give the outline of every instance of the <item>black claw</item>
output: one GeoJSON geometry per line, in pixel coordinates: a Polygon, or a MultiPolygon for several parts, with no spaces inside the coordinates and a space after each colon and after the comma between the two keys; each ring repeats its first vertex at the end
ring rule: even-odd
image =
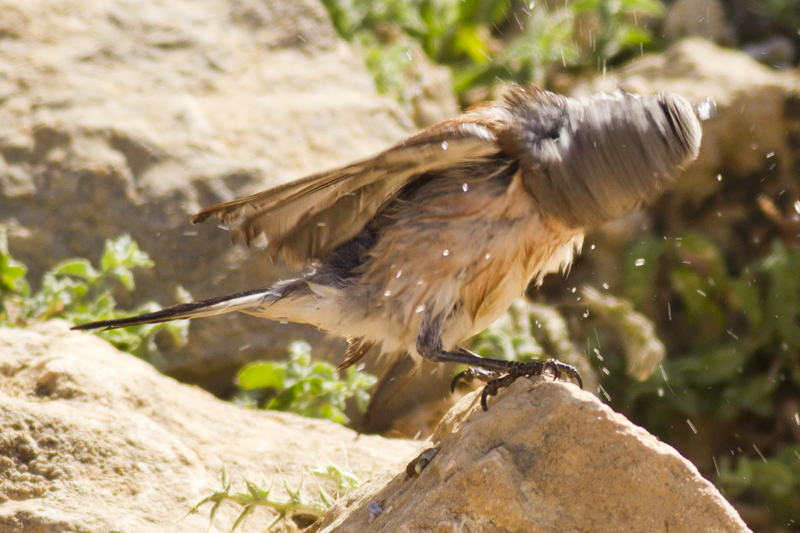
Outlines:
{"type": "Polygon", "coordinates": [[[488,410],[487,400],[489,396],[495,396],[501,388],[508,387],[520,377],[529,377],[541,375],[549,371],[553,376],[554,381],[559,379],[563,376],[567,379],[574,379],[580,388],[584,389],[582,379],[577,369],[573,366],[554,359],[549,359],[545,361],[535,361],[524,363],[516,363],[509,367],[509,371],[505,374],[480,368],[470,368],[456,375],[451,382],[451,393],[459,381],[471,382],[475,377],[487,383],[481,394],[481,406],[484,411],[488,410]]]}
{"type": "Polygon", "coordinates": [[[499,372],[473,367],[471,367],[466,370],[457,374],[451,382],[451,393],[455,392],[455,388],[459,382],[470,383],[475,379],[478,379],[484,382],[488,383],[503,376],[503,374],[499,372]]]}
{"type": "Polygon", "coordinates": [[[471,382],[474,377],[471,372],[471,368],[466,370],[459,373],[454,376],[451,382],[450,387],[451,394],[455,392],[455,389],[459,382],[463,380],[466,384],[467,383],[471,382]]]}

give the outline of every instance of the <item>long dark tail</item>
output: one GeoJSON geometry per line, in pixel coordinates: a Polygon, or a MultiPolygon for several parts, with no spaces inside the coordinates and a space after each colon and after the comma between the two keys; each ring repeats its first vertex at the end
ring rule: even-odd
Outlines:
{"type": "Polygon", "coordinates": [[[194,318],[217,315],[235,311],[255,311],[260,308],[269,306],[278,300],[285,294],[288,287],[284,282],[271,287],[253,290],[231,295],[194,302],[175,305],[155,312],[147,313],[133,317],[93,322],[72,327],[75,330],[89,330],[101,328],[114,329],[142,324],[166,322],[174,320],[194,318]]]}

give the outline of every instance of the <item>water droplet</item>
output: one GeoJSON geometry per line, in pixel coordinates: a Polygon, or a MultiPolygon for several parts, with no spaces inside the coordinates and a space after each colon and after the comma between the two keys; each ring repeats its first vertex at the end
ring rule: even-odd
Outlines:
{"type": "Polygon", "coordinates": [[[770,152],[766,154],[766,158],[770,158],[774,156],[775,154],[775,152],[770,152]]]}
{"type": "Polygon", "coordinates": [[[403,271],[402,270],[398,270],[397,275],[396,273],[396,278],[399,279],[402,275],[403,271]]]}
{"type": "Polygon", "coordinates": [[[450,255],[450,251],[448,249],[444,249],[442,253],[443,256],[446,257],[450,255]]]}
{"type": "Polygon", "coordinates": [[[462,189],[465,193],[466,192],[469,190],[469,187],[467,183],[463,183],[462,185],[462,189]]]}
{"type": "Polygon", "coordinates": [[[645,259],[643,258],[637,258],[635,262],[635,266],[643,266],[645,263],[645,259]]]}
{"type": "Polygon", "coordinates": [[[796,201],[794,204],[794,208],[797,213],[800,214],[800,201],[796,201]]]}
{"type": "Polygon", "coordinates": [[[688,417],[686,421],[693,433],[696,434],[698,433],[697,430],[689,418],[688,420],[688,417]]]}
{"type": "Polygon", "coordinates": [[[425,306],[423,305],[418,305],[415,309],[415,313],[420,314],[418,313],[422,313],[425,309],[425,306]]]}
{"type": "Polygon", "coordinates": [[[659,397],[663,397],[664,395],[664,389],[660,387],[657,389],[657,393],[659,397]]]}
{"type": "Polygon", "coordinates": [[[491,258],[491,254],[490,253],[486,253],[484,257],[486,259],[484,260],[489,260],[491,258]]]}
{"type": "Polygon", "coordinates": [[[718,173],[717,178],[720,183],[722,181],[722,177],[721,174],[719,174],[718,173]]]}
{"type": "Polygon", "coordinates": [[[390,297],[392,293],[392,291],[391,290],[387,290],[384,292],[384,296],[386,297],[390,297]]]}
{"type": "Polygon", "coordinates": [[[699,289],[697,289],[696,292],[702,296],[705,297],[707,296],[707,294],[699,289]]]}
{"type": "Polygon", "coordinates": [[[609,285],[607,283],[603,283],[602,285],[604,289],[608,290],[609,289],[609,285]]]}
{"type": "Polygon", "coordinates": [[[700,103],[695,105],[695,109],[698,115],[698,118],[702,121],[708,120],[714,118],[718,115],[717,111],[716,102],[711,98],[709,98],[704,101],[700,103]]]}
{"type": "Polygon", "coordinates": [[[441,148],[446,151],[447,150],[449,146],[447,141],[443,141],[441,144],[441,148]]]}

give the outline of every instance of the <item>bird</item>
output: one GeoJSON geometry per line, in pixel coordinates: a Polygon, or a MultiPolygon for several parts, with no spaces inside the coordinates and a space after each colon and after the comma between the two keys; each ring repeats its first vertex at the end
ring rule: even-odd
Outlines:
{"type": "MultiPolygon", "coordinates": [[[[455,118],[426,128],[370,158],[303,178],[243,198],[205,208],[191,218],[193,225],[214,217],[231,231],[231,240],[263,245],[272,259],[283,255],[290,266],[305,270],[300,276],[257,289],[173,306],[134,317],[93,322],[73,327],[78,330],[105,329],[241,312],[273,320],[310,324],[349,341],[339,369],[354,365],[375,347],[387,368],[419,368],[423,362],[463,364],[469,368],[453,380],[478,378],[486,381],[480,404],[519,377],[547,374],[572,378],[583,387],[576,367],[553,359],[523,362],[480,357],[462,345],[500,317],[531,283],[540,284],[547,273],[568,270],[582,246],[585,233],[659,196],[698,155],[702,133],[697,111],[685,98],[669,92],[643,96],[620,91],[575,99],[532,86],[510,85],[497,101],[476,105],[455,118]]],[[[388,388],[394,372],[385,371],[377,384],[388,388]]],[[[370,404],[381,392],[375,389],[370,404]]]]}

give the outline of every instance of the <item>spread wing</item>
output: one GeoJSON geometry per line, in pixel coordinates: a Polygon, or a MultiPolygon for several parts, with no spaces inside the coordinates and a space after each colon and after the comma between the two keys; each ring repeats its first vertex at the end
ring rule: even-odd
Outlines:
{"type": "Polygon", "coordinates": [[[479,124],[476,116],[464,116],[433,126],[371,158],[329,171],[313,175],[237,200],[206,208],[194,216],[190,221],[195,224],[214,216],[232,230],[232,239],[243,238],[248,245],[261,234],[266,237],[268,251],[273,258],[282,250],[290,264],[300,264],[321,258],[340,245],[357,235],[370,220],[405,187],[424,174],[433,173],[460,164],[465,164],[499,153],[495,132],[485,119],[479,124]]]}

